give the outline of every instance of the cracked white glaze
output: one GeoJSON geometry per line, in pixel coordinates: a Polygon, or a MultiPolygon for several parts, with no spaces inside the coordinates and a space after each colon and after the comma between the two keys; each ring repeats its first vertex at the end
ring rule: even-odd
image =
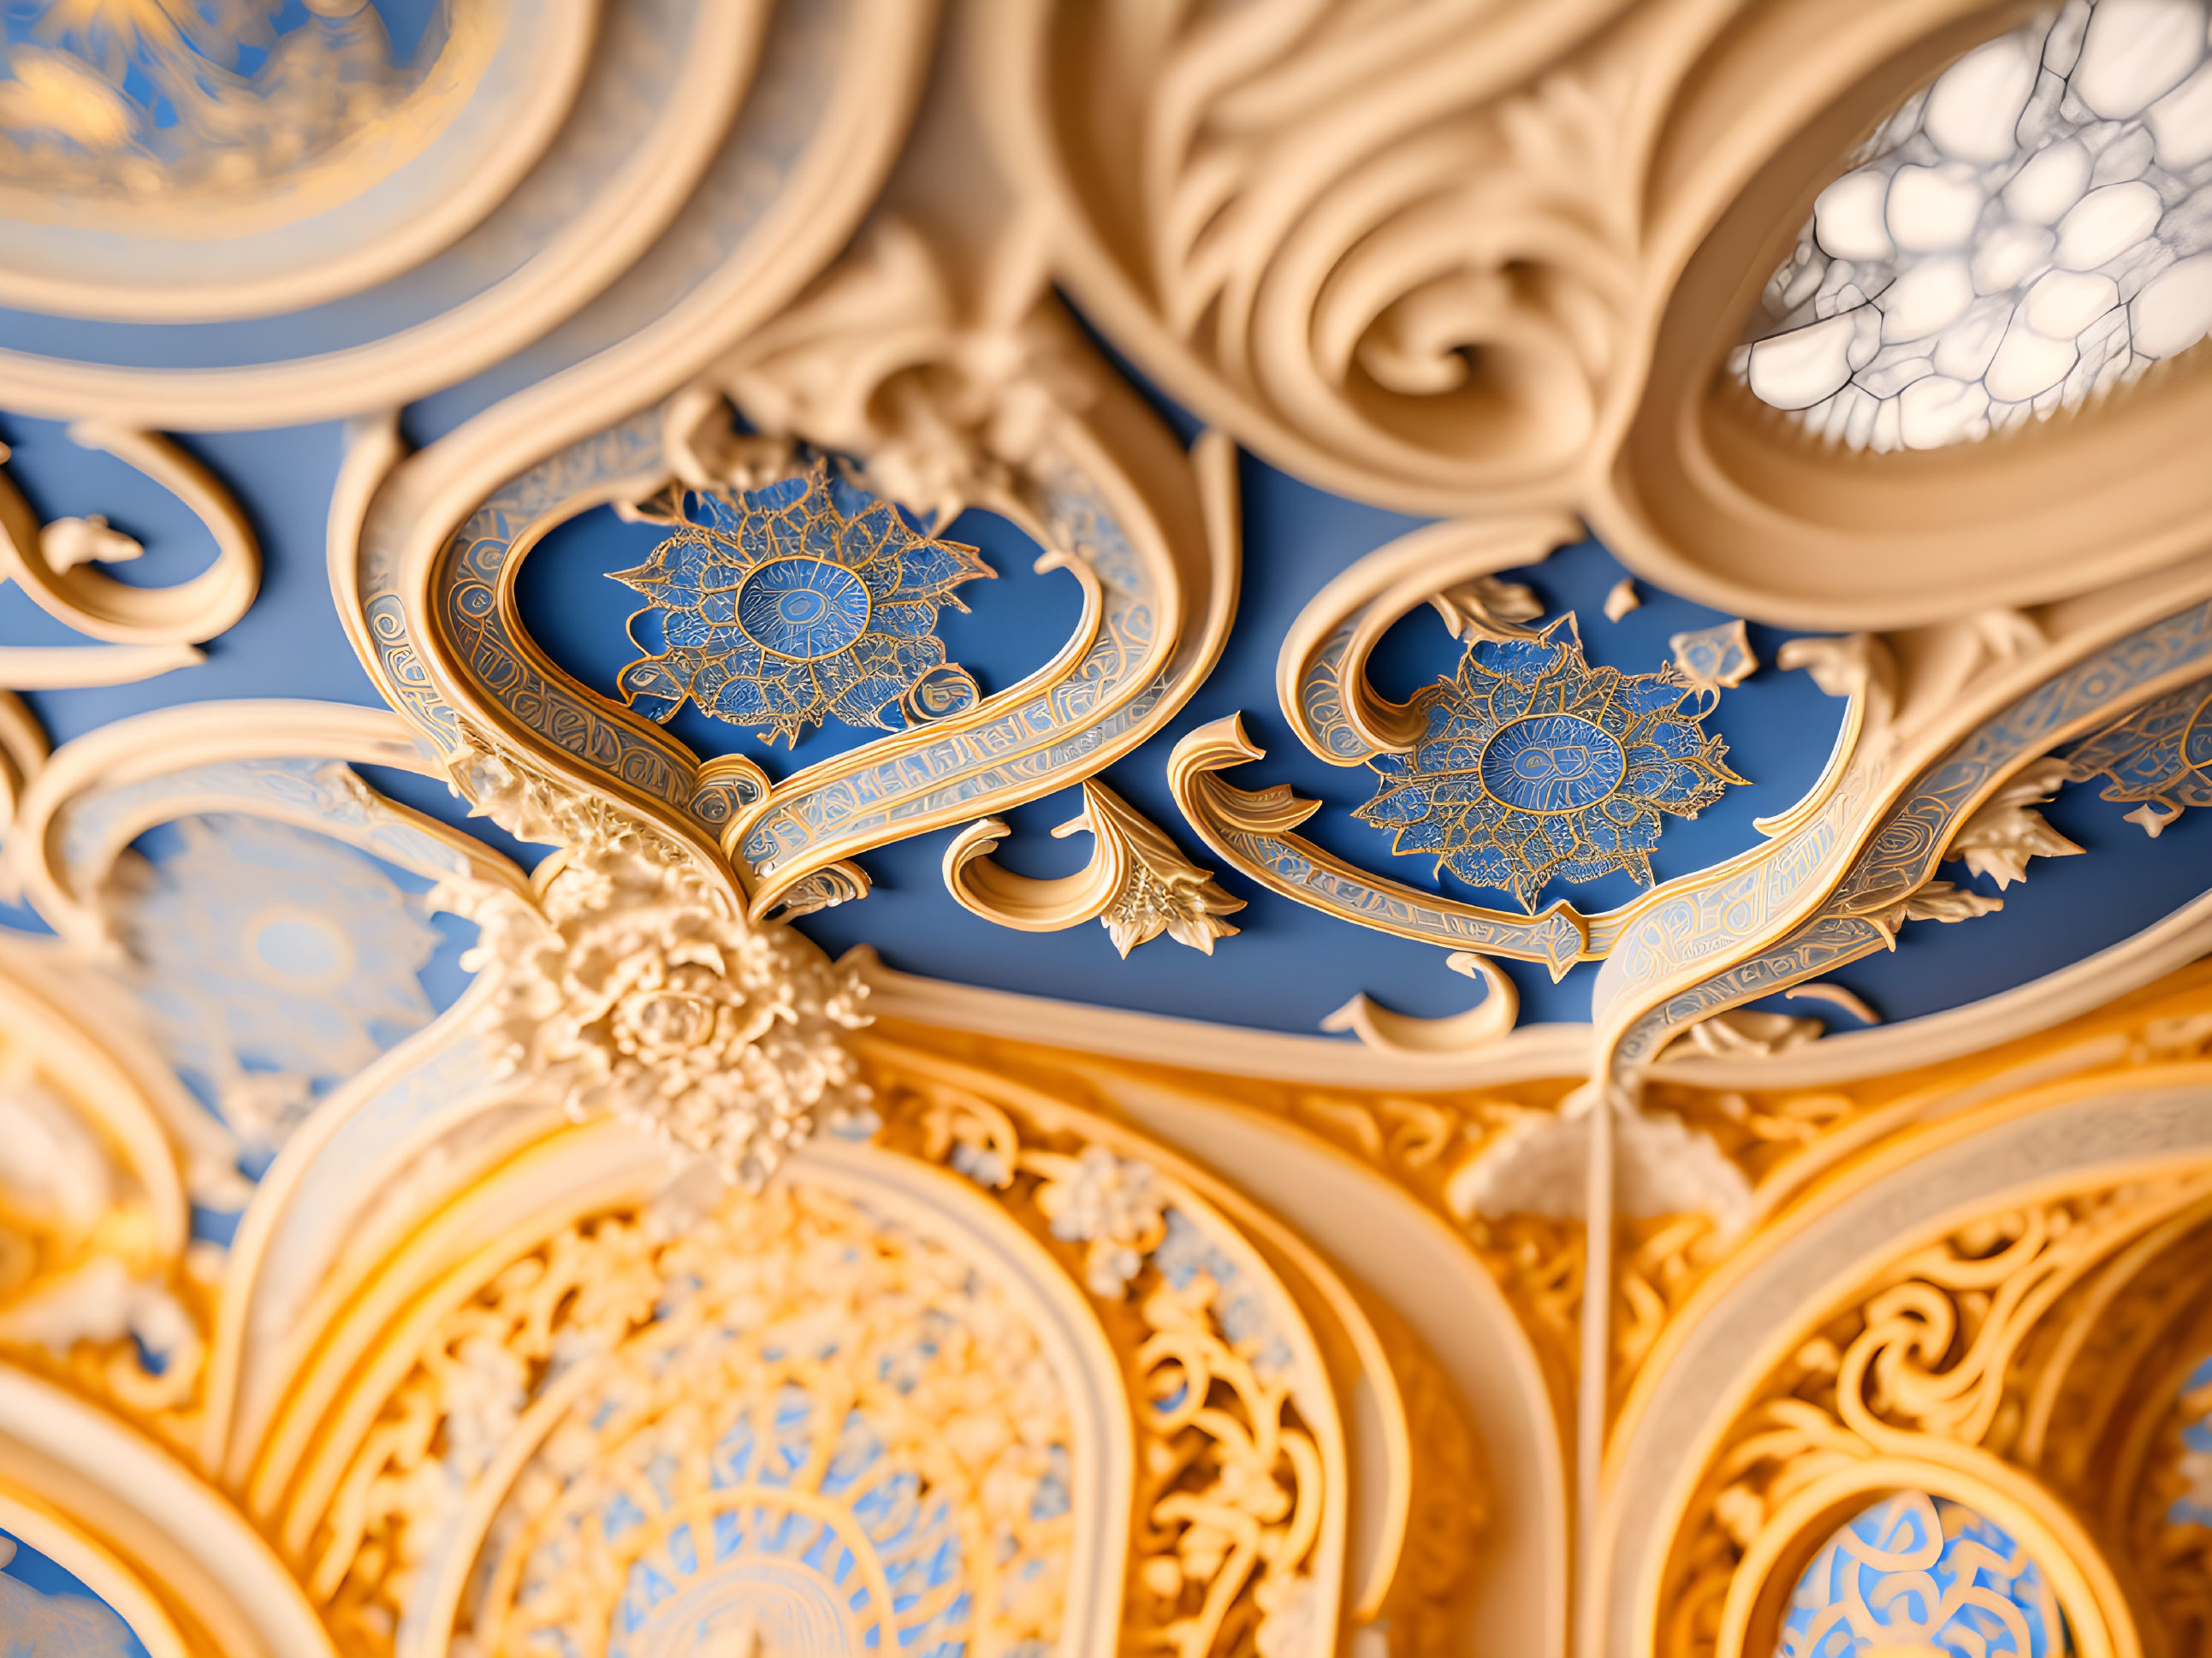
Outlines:
{"type": "Polygon", "coordinates": [[[2212,329],[2212,73],[2204,0],[2073,0],[2062,9],[1975,48],[1898,108],[1821,195],[1792,255],[1775,273],[1732,367],[1754,394],[1818,436],[1858,450],[1938,449],[2071,408],[2197,343],[2212,329]]]}

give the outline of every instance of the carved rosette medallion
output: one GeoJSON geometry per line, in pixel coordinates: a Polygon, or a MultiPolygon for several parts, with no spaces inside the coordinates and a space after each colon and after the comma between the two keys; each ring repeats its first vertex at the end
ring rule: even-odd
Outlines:
{"type": "Polygon", "coordinates": [[[1379,753],[1367,762],[1378,775],[1377,795],[1355,815],[1395,833],[1394,853],[1426,855],[1469,884],[1510,890],[1532,915],[1542,890],[1552,880],[1589,881],[1623,870],[1645,887],[1652,882],[1648,854],[1658,841],[1663,816],[1693,817],[1740,779],[1724,765],[1725,741],[1702,734],[1698,716],[1680,709],[1691,684],[1671,668],[1638,676],[1586,664],[1571,616],[1528,637],[1480,640],[1468,648],[1455,677],[1425,689],[1407,707],[1421,733],[1408,753],[1379,753]]]}
{"type": "Polygon", "coordinates": [[[665,724],[688,699],[716,720],[768,727],[760,734],[795,743],[808,728],[832,717],[848,726],[898,729],[905,721],[888,714],[902,702],[918,717],[940,717],[974,703],[974,680],[947,661],[934,627],[942,606],[965,610],[954,589],[991,573],[974,549],[916,533],[890,502],[870,498],[817,461],[808,475],[742,493],[678,491],[665,519],[675,529],[645,564],[614,575],[648,601],[629,621],[634,640],[641,623],[658,630],[663,647],[623,668],[617,681],[626,701],[665,724]]]}

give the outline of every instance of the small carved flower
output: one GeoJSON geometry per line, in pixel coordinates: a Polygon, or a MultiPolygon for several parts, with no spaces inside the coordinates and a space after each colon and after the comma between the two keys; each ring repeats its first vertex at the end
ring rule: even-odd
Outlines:
{"type": "Polygon", "coordinates": [[[841,1033],[867,1022],[860,1005],[866,987],[785,925],[751,926],[729,913],[692,872],[620,852],[568,866],[546,892],[544,917],[501,912],[487,918],[489,954],[507,959],[497,1012],[509,1068],[541,1074],[565,1086],[572,1114],[613,1112],[719,1163],[730,1177],[756,1187],[820,1123],[864,1116],[870,1096],[841,1033]]]}
{"type": "Polygon", "coordinates": [[[1647,887],[1662,815],[1691,818],[1741,779],[1724,764],[1725,742],[1701,733],[1697,715],[1680,708],[1690,688],[1672,667],[1641,676],[1587,665],[1570,616],[1529,638],[1478,641],[1463,656],[1456,675],[1423,689],[1409,705],[1424,729],[1411,754],[1383,754],[1368,762],[1378,775],[1377,794],[1354,815],[1395,833],[1394,853],[1427,855],[1470,884],[1509,890],[1534,914],[1540,894],[1551,880],[1591,881],[1620,869],[1647,887]]]}
{"type": "Polygon", "coordinates": [[[817,461],[810,475],[738,495],[686,494],[674,530],[645,564],[613,575],[648,601],[630,620],[632,639],[648,653],[621,671],[617,683],[629,704],[664,723],[689,699],[708,715],[793,742],[830,717],[849,726],[897,729],[909,721],[941,718],[974,705],[978,691],[971,675],[949,662],[935,630],[941,607],[965,608],[953,590],[993,573],[973,548],[918,534],[890,503],[869,497],[817,461]],[[657,652],[637,638],[641,623],[658,630],[662,646],[657,652]]]}
{"type": "Polygon", "coordinates": [[[1164,1237],[1167,1195],[1158,1187],[1152,1168],[1141,1162],[1120,1158],[1108,1148],[1091,1145],[1041,1186],[1036,1199],[1056,1238],[1088,1244],[1085,1264],[1087,1287],[1103,1298],[1119,1299],[1142,1266],[1144,1256],[1164,1237]]]}

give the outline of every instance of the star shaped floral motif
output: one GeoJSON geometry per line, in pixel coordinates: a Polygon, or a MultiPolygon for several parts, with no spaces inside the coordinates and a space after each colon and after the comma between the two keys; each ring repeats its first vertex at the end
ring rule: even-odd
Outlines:
{"type": "Polygon", "coordinates": [[[648,601],[629,621],[630,637],[646,654],[621,671],[617,683],[627,702],[663,724],[690,698],[705,714],[793,742],[830,717],[849,726],[891,729],[962,711],[975,702],[979,689],[967,671],[950,663],[934,629],[941,606],[966,610],[953,589],[992,573],[975,549],[917,533],[890,502],[872,498],[817,461],[810,474],[737,495],[694,490],[681,495],[670,534],[643,565],[612,575],[648,601]],[[641,628],[661,638],[657,652],[640,636],[641,628]]]}
{"type": "Polygon", "coordinates": [[[1354,815],[1395,834],[1394,853],[1427,855],[1470,884],[1510,890],[1530,914],[1551,880],[1589,881],[1623,869],[1645,887],[1652,883],[1648,855],[1660,836],[1662,814],[1691,818],[1741,779],[1724,765],[1724,740],[1703,735],[1698,715],[1681,710],[1691,687],[1672,667],[1639,676],[1586,664],[1571,616],[1524,638],[1478,641],[1463,656],[1455,676],[1424,689],[1410,703],[1424,732],[1411,754],[1382,754],[1368,762],[1379,776],[1376,795],[1354,815]]]}

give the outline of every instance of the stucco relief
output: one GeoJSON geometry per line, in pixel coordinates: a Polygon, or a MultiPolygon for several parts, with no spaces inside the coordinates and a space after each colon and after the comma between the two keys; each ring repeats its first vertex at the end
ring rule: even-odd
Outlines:
{"type": "Polygon", "coordinates": [[[1830,972],[1985,920],[2098,855],[2057,800],[2094,780],[2154,840],[2201,804],[2197,725],[2212,641],[2195,236],[2207,21],[2196,0],[2083,0],[2027,23],[2019,7],[1276,0],[1242,7],[454,0],[403,64],[386,6],[67,7],[9,34],[0,88],[0,397],[169,491],[214,545],[204,572],[164,587],[119,578],[146,550],[95,510],[47,520],[0,474],[0,565],[36,606],[97,644],[0,647],[5,885],[56,937],[0,943],[0,1617],[166,1658],[915,1651],[1837,1657],[1907,1643],[2032,1658],[2180,1658],[2204,1639],[2205,1256],[2203,904],[1976,1008],[1892,1024],[1830,972]],[[881,853],[935,833],[927,899],[1012,948],[1072,927],[1121,973],[1243,972],[1279,899],[1337,928],[1432,945],[1474,1005],[1423,1020],[1354,994],[1322,1042],[974,989],[824,952],[798,923],[884,909],[881,853]],[[337,623],[387,708],[201,695],[191,677],[264,598],[261,526],[173,432],[289,424],[349,416],[325,521],[337,623]],[[1316,485],[1437,519],[1382,538],[1233,649],[1249,550],[1238,446],[1316,485]],[[601,684],[531,627],[525,571],[599,508],[661,538],[620,571],[634,649],[601,684]],[[1739,714],[1783,675],[1805,676],[1809,786],[1686,874],[1650,861],[1742,786],[1739,714]],[[946,643],[971,598],[1050,574],[1079,592],[1073,623],[1002,680],[946,643]],[[175,702],[50,743],[21,693],[138,684],[173,672],[175,702]],[[1091,853],[1075,874],[1029,876],[1009,814],[1071,789],[1091,853]],[[1253,738],[1279,719],[1285,759],[1372,778],[1344,847],[1253,738]],[[1632,671],[1584,641],[1674,594],[1712,607],[1632,671]],[[1395,701],[1386,636],[1431,615],[1450,632],[1455,674],[1395,701]],[[1604,600],[1549,610],[1539,591],[1589,528],[1627,565],[1604,600]],[[1033,545],[1036,570],[993,569],[953,527],[977,507],[1033,545]],[[1204,701],[1237,649],[1273,665],[1259,699],[1204,701]],[[1579,970],[1588,1020],[1522,1014],[1579,970]],[[237,324],[166,355],[139,330],[237,324]],[[547,855],[528,876],[462,810],[547,855]],[[1612,875],[1636,890],[1607,908],[1559,890],[1612,875]],[[46,1562],[105,1614],[27,1588],[46,1562]],[[401,803],[416,779],[460,798],[445,817],[401,803]],[[232,210],[178,230],[220,174],[232,210]],[[133,258],[71,238],[96,219],[133,258]]]}

